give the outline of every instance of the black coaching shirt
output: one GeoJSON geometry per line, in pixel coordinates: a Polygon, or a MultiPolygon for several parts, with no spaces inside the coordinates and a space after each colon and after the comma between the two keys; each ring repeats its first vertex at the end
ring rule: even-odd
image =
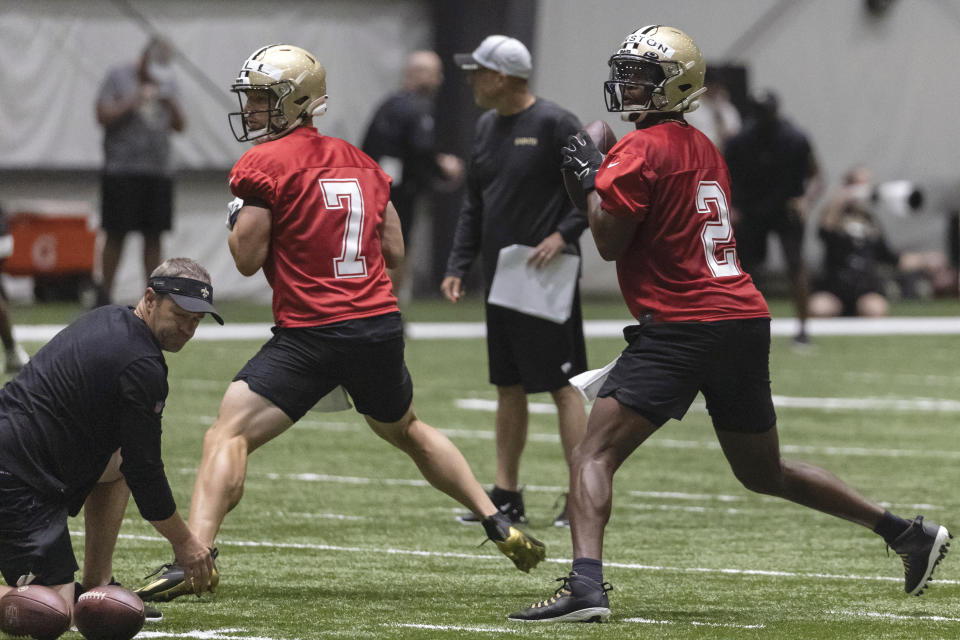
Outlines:
{"type": "Polygon", "coordinates": [[[391,96],[379,106],[371,121],[362,144],[362,150],[383,166],[385,157],[397,159],[402,163],[400,175],[392,175],[391,198],[402,220],[411,216],[415,198],[422,192],[430,188],[431,181],[442,176],[436,161],[436,137],[433,100],[412,91],[401,91],[391,96]]]}
{"type": "Polygon", "coordinates": [[[502,117],[494,110],[486,111],[477,122],[467,179],[467,192],[460,212],[446,271],[446,276],[463,277],[478,254],[482,255],[484,273],[487,289],[491,285],[500,249],[513,244],[535,246],[555,231],[559,232],[567,244],[565,252],[579,255],[579,237],[588,225],[586,214],[573,206],[566,193],[561,177],[562,149],[570,136],[582,128],[576,116],[547,100],[538,97],[532,106],[517,114],[502,117]]]}
{"type": "Polygon", "coordinates": [[[89,312],[60,332],[34,355],[19,375],[0,389],[0,466],[54,501],[63,500],[72,515],[76,515],[103,472],[113,452],[120,448],[123,460],[120,467],[143,518],[153,521],[166,519],[174,514],[176,507],[161,459],[161,416],[168,392],[167,367],[160,347],[147,325],[128,307],[108,305],[89,312]]]}

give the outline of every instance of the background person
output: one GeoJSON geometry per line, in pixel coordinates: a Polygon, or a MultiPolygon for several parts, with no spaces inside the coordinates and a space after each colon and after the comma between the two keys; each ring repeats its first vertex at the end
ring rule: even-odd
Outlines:
{"type": "MultiPolygon", "coordinates": [[[[326,111],[326,70],[310,52],[284,44],[261,47],[246,60],[233,87],[243,109],[229,115],[237,141],[255,143],[232,168],[229,184],[234,195],[243,202],[230,207],[228,245],[239,273],[249,277],[262,269],[273,290],[274,336],[249,360],[227,388],[216,419],[205,435],[202,459],[194,488],[189,521],[193,533],[211,548],[227,513],[240,502],[250,453],[283,433],[338,385],[345,389],[375,434],[409,455],[429,483],[473,511],[482,521],[488,536],[521,570],[528,571],[546,557],[543,545],[512,526],[488,499],[461,453],[448,438],[415,416],[413,405],[413,385],[404,360],[403,325],[385,268],[398,265],[405,254],[399,219],[389,199],[390,179],[370,157],[341,139],[321,135],[312,120],[326,111]]],[[[137,592],[146,600],[169,600],[187,592],[182,568],[174,564],[137,592]]]]}
{"type": "MultiPolygon", "coordinates": [[[[441,290],[449,301],[458,302],[463,294],[462,280],[478,253],[482,258],[486,298],[489,293],[501,248],[516,244],[536,247],[530,262],[539,269],[561,253],[579,254],[579,237],[587,225],[585,214],[572,206],[565,191],[560,171],[560,151],[567,137],[581,128],[578,119],[571,113],[531,93],[527,83],[532,70],[530,53],[520,41],[503,35],[488,36],[472,53],[455,55],[456,65],[467,71],[476,104],[487,110],[476,123],[467,179],[467,192],[460,212],[441,290]]],[[[496,506],[516,523],[526,521],[525,508],[519,486],[519,466],[527,435],[529,421],[527,399],[528,393],[549,392],[557,406],[560,438],[568,465],[573,448],[581,441],[586,425],[584,402],[579,392],[567,383],[569,378],[587,369],[579,291],[577,285],[570,318],[562,325],[487,303],[485,311],[490,382],[497,387],[496,438],[497,473],[490,496],[496,506]]],[[[559,525],[566,525],[565,506],[554,522],[559,525]]],[[[471,523],[475,519],[466,514],[460,520],[471,523]]]]}
{"type": "Polygon", "coordinates": [[[100,89],[96,105],[97,122],[104,128],[104,162],[101,187],[101,226],[106,234],[101,253],[102,278],[98,290],[97,305],[110,304],[114,280],[127,234],[132,231],[140,232],[144,239],[142,260],[145,275],[161,262],[161,233],[172,229],[173,187],[170,135],[185,130],[185,119],[177,97],[177,88],[172,67],[174,52],[169,42],[156,36],[148,42],[137,64],[120,66],[109,71],[100,89]]]}
{"type": "Polygon", "coordinates": [[[576,449],[570,475],[569,502],[574,565],[553,596],[508,616],[515,621],[584,622],[605,620],[611,614],[602,564],[604,533],[611,514],[614,475],[630,454],[670,419],[682,419],[697,394],[702,392],[721,448],[735,476],[751,491],[777,496],[875,530],[904,561],[906,592],[919,596],[950,543],[947,529],[920,517],[908,522],[864,498],[826,470],[781,458],[769,374],[770,316],[764,299],[739,264],[729,220],[730,184],[723,158],[706,136],[685,122],[683,114],[702,92],[705,63],[695,41],[677,28],[653,24],[629,33],[610,59],[610,80],[604,84],[608,110],[621,112],[635,122],[638,129],[623,137],[604,158],[587,135],[573,136],[565,152],[564,166],[590,168],[578,176],[588,199],[590,226],[602,258],[616,263],[622,295],[637,324],[624,328],[627,345],[602,385],[592,408],[586,437],[576,449]]]}
{"type": "MultiPolygon", "coordinates": [[[[223,324],[213,305],[213,289],[206,269],[185,257],[166,260],[152,272],[145,292],[135,307],[107,305],[85,314],[44,345],[17,376],[0,390],[0,570],[7,585],[36,584],[53,587],[72,608],[75,593],[74,574],[78,568],[66,520],[84,508],[86,537],[82,587],[104,586],[112,580],[112,556],[130,492],[141,514],[170,542],[178,563],[185,567],[191,591],[200,592],[216,581],[211,551],[192,534],[178,513],[161,459],[161,418],[168,391],[167,368],[162,351],[180,352],[207,312],[223,324]]],[[[11,587],[0,586],[0,597],[11,587]]]]}
{"type": "MultiPolygon", "coordinates": [[[[405,245],[409,249],[413,225],[424,195],[434,188],[454,188],[463,177],[463,162],[455,155],[437,151],[435,121],[435,98],[444,80],[441,60],[434,51],[419,50],[410,54],[406,62],[402,89],[388,97],[377,109],[370,122],[362,144],[362,150],[373,158],[392,177],[390,198],[398,213],[405,245]]],[[[388,270],[396,295],[403,301],[408,298],[410,293],[406,277],[407,263],[405,260],[398,268],[388,270]]]]}
{"type": "MultiPolygon", "coordinates": [[[[0,281],[0,339],[4,352],[4,373],[9,375],[18,373],[29,360],[29,355],[22,346],[15,341],[7,296],[1,279],[0,281]]],[[[4,210],[0,207],[0,272],[2,272],[4,261],[13,254],[14,244],[14,238],[9,232],[7,215],[4,210]]]]}
{"type": "Polygon", "coordinates": [[[872,196],[874,189],[873,176],[868,168],[860,166],[848,171],[844,178],[844,184],[826,205],[819,218],[819,235],[825,250],[822,274],[810,299],[810,315],[814,317],[856,316],[869,317],[882,317],[887,315],[889,307],[885,293],[884,279],[881,272],[883,264],[894,268],[900,260],[900,255],[889,246],[879,220],[873,211],[872,196]]]}
{"type": "Polygon", "coordinates": [[[766,92],[751,99],[751,116],[740,132],[727,140],[724,153],[731,179],[732,198],[732,214],[741,264],[746,272],[758,280],[767,256],[767,238],[771,232],[777,233],[788,269],[799,327],[794,339],[799,346],[810,343],[805,327],[808,313],[809,278],[803,257],[804,232],[809,210],[822,193],[823,184],[818,163],[808,136],[779,113],[779,100],[773,92],[766,92]]]}

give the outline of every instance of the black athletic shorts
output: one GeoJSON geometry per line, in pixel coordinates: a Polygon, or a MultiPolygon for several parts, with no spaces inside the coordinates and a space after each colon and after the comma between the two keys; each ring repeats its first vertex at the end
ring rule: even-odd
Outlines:
{"type": "Polygon", "coordinates": [[[487,344],[490,382],[497,386],[511,386],[521,384],[527,393],[554,391],[567,385],[569,378],[586,370],[586,353],[579,293],[576,289],[570,318],[563,325],[491,304],[486,305],[487,344]]]}
{"type": "Polygon", "coordinates": [[[713,322],[663,323],[648,322],[627,327],[623,334],[629,343],[598,393],[598,397],[613,397],[660,427],[669,419],[682,419],[698,392],[703,393],[715,430],[751,433],[765,432],[777,423],[771,395],[769,370],[770,320],[765,318],[713,322]]]}
{"type": "Polygon", "coordinates": [[[787,211],[778,212],[759,212],[745,215],[734,229],[737,246],[737,253],[743,269],[753,276],[766,261],[767,253],[767,239],[770,233],[776,233],[779,239],[785,261],[791,275],[797,273],[803,266],[803,246],[806,221],[795,212],[787,211]]]}
{"type": "Polygon", "coordinates": [[[53,586],[72,583],[78,566],[72,547],[67,524],[68,511],[66,505],[49,500],[14,476],[0,470],[0,572],[8,585],[15,586],[21,577],[32,573],[35,577],[32,583],[48,586],[53,586]]]}
{"type": "Polygon", "coordinates": [[[159,232],[171,230],[173,197],[173,183],[170,177],[128,174],[103,174],[101,186],[101,227],[108,231],[122,231],[159,232]]]}
{"type": "Polygon", "coordinates": [[[273,328],[274,335],[233,379],[246,381],[252,391],[270,400],[294,421],[298,420],[322,398],[338,385],[342,385],[350,396],[358,412],[381,422],[394,422],[403,417],[412,402],[413,392],[411,377],[405,364],[403,330],[400,313],[395,312],[384,315],[311,328],[273,328]]]}

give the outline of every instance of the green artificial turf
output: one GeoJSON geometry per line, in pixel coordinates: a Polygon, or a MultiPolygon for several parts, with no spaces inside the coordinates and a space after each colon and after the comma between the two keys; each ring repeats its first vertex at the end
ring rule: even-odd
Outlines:
{"type": "MultiPolygon", "coordinates": [[[[219,538],[221,582],[217,594],[160,604],[165,621],[145,628],[143,637],[199,638],[213,640],[347,638],[640,638],[809,639],[952,638],[960,637],[960,561],[951,554],[937,571],[932,587],[919,599],[903,594],[902,563],[875,534],[852,524],[782,501],[749,493],[736,482],[718,448],[700,398],[682,422],[671,422],[635,452],[616,475],[613,513],[605,542],[606,579],[613,583],[611,623],[603,625],[524,626],[505,621],[507,613],[549,596],[569,567],[572,549],[568,530],[552,526],[555,502],[565,489],[566,472],[549,395],[536,394],[521,472],[532,533],[547,543],[548,560],[528,575],[519,572],[489,544],[482,546],[482,528],[456,522],[461,506],[425,484],[413,463],[374,435],[355,412],[313,413],[250,457],[245,498],[227,518],[219,538]]],[[[788,338],[774,338],[771,365],[784,457],[822,465],[905,518],[919,513],[960,530],[960,500],[955,489],[960,458],[958,336],[906,336],[898,337],[816,337],[813,351],[795,353],[788,338]]],[[[485,486],[494,478],[493,412],[459,407],[458,399],[495,400],[495,391],[487,382],[485,346],[481,339],[408,341],[407,350],[418,416],[449,434],[485,486]]],[[[186,515],[203,437],[231,377],[259,347],[259,341],[193,342],[169,357],[170,393],[164,413],[164,460],[182,513],[186,515]]],[[[115,556],[116,577],[131,587],[160,563],[171,561],[170,548],[130,505],[115,556]]],[[[55,310],[15,308],[15,321],[56,322],[69,320],[69,305],[55,310]]],[[[588,340],[590,366],[602,366],[621,350],[619,339],[588,340]]],[[[416,321],[451,320],[442,304],[424,303],[407,314],[416,321]]],[[[223,316],[266,322],[265,308],[231,303],[223,316]]],[[[587,318],[622,318],[613,302],[586,306],[587,318]]],[[[71,521],[71,531],[82,533],[82,517],[71,521]]],[[[82,563],[83,537],[73,538],[82,563]]]]}

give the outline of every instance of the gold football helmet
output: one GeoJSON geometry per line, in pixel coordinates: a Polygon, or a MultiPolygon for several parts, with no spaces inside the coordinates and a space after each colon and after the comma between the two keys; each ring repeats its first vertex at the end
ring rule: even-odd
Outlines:
{"type": "Polygon", "coordinates": [[[240,111],[229,113],[231,130],[238,141],[262,142],[279,138],[326,111],[326,73],[324,68],[310,52],[292,45],[281,44],[262,47],[253,53],[245,62],[231,88],[240,101],[240,111]]]}
{"type": "Polygon", "coordinates": [[[663,25],[650,25],[638,29],[627,35],[617,52],[609,59],[610,77],[604,86],[607,109],[612,112],[642,112],[646,111],[679,112],[693,111],[697,106],[696,99],[706,91],[703,85],[706,65],[699,49],[691,38],[681,30],[663,25]]]}

